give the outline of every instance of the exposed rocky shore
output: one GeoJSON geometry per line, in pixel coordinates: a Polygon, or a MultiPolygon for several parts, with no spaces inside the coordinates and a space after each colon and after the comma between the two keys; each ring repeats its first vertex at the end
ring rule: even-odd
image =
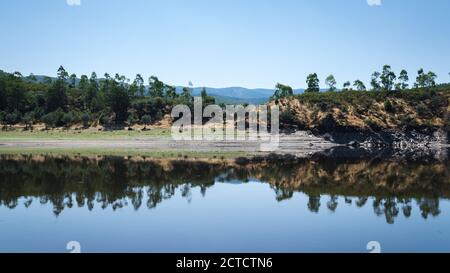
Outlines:
{"type": "Polygon", "coordinates": [[[442,130],[436,131],[425,131],[407,130],[403,131],[399,130],[371,131],[343,131],[319,133],[323,138],[332,142],[349,145],[350,146],[371,148],[376,147],[410,148],[409,147],[417,148],[436,145],[449,145],[449,133],[442,130]]]}

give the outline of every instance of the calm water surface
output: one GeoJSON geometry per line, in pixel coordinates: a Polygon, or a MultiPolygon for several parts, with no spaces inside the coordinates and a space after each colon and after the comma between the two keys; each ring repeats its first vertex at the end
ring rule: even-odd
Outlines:
{"type": "Polygon", "coordinates": [[[69,241],[79,241],[83,252],[328,252],[368,252],[365,247],[369,241],[379,241],[383,252],[450,252],[450,177],[448,160],[423,160],[413,161],[383,158],[364,158],[342,159],[319,157],[306,160],[247,162],[243,165],[212,164],[177,161],[155,161],[104,157],[100,158],[33,156],[4,156],[0,157],[0,252],[68,252],[65,247],[69,241]]]}

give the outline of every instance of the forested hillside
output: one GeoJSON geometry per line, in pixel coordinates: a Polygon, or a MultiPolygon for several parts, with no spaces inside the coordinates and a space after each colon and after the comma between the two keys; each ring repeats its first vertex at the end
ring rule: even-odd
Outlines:
{"type": "MultiPolygon", "coordinates": [[[[148,80],[148,86],[144,85],[144,78],[138,74],[132,81],[118,74],[111,76],[107,73],[100,79],[94,72],[89,76],[83,75],[79,78],[74,74],[70,74],[61,66],[57,72],[57,78],[29,76],[24,76],[17,72],[12,74],[0,71],[0,123],[6,125],[23,124],[28,128],[37,123],[44,123],[46,128],[67,127],[75,124],[87,127],[99,125],[107,126],[112,125],[152,124],[161,120],[177,103],[192,106],[194,95],[200,95],[203,99],[204,106],[215,103],[215,98],[208,95],[206,89],[196,90],[186,87],[177,87],[166,84],[153,75],[148,80]]],[[[325,78],[326,90],[320,88],[318,74],[312,73],[306,79],[307,88],[302,95],[288,85],[277,84],[269,103],[279,105],[281,109],[281,124],[285,127],[323,132],[330,131],[408,129],[434,131],[440,129],[448,130],[450,126],[450,84],[436,84],[436,74],[419,69],[415,82],[410,85],[408,73],[403,69],[398,77],[387,64],[381,72],[373,72],[369,89],[361,81],[345,82],[342,88],[338,88],[333,74],[325,78]]],[[[217,99],[222,103],[246,103],[242,101],[230,101],[229,94],[223,94],[223,100],[217,99]]],[[[233,88],[234,92],[248,98],[255,98],[255,93],[243,94],[244,90],[233,88]]]]}
{"type": "MultiPolygon", "coordinates": [[[[58,70],[58,75],[56,79],[46,77],[39,79],[32,75],[25,77],[17,72],[12,74],[0,72],[0,123],[8,125],[12,125],[20,123],[30,125],[42,122],[49,128],[67,126],[74,124],[82,124],[86,127],[99,124],[103,125],[122,124],[126,123],[131,124],[139,123],[148,124],[161,120],[165,114],[170,113],[172,106],[178,104],[192,105],[192,92],[190,88],[184,87],[181,92],[176,92],[176,87],[168,85],[153,76],[149,78],[149,85],[146,89],[143,78],[139,73],[131,83],[127,78],[118,74],[111,76],[106,73],[102,79],[97,78],[96,73],[92,73],[89,77],[83,74],[79,80],[75,74],[70,75],[62,66],[58,70]]],[[[201,95],[205,104],[214,103],[214,98],[207,95],[205,90],[202,90],[201,95]]]]}

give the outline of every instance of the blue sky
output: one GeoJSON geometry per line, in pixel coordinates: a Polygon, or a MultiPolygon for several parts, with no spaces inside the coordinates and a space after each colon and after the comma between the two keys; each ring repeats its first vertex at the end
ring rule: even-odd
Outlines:
{"type": "Polygon", "coordinates": [[[304,87],[307,74],[317,72],[323,86],[324,78],[330,74],[334,74],[340,86],[344,81],[360,79],[368,83],[371,72],[381,69],[383,64],[390,64],[397,73],[405,67],[413,79],[419,67],[437,72],[439,82],[450,82],[450,0],[381,0],[380,6],[369,6],[367,0],[146,0],[81,0],[80,5],[69,5],[67,1],[76,4],[77,0],[1,0],[0,5],[0,69],[11,72],[17,70],[26,75],[30,73],[54,75],[60,63],[71,73],[86,74],[95,71],[100,75],[117,72],[131,78],[138,72],[146,77],[156,75],[165,82],[177,85],[186,85],[191,80],[195,86],[224,87],[228,86],[259,87],[271,88],[278,82],[288,84],[296,88],[304,87]]]}

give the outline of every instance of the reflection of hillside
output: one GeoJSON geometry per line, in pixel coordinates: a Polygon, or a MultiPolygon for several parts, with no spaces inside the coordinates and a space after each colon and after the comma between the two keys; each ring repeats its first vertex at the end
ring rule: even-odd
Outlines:
{"type": "Polygon", "coordinates": [[[423,163],[417,162],[399,162],[387,160],[359,160],[343,163],[335,159],[324,159],[320,160],[306,160],[293,164],[280,164],[267,166],[261,165],[256,165],[249,168],[250,175],[260,180],[271,184],[274,188],[286,191],[301,191],[312,194],[362,195],[367,196],[384,196],[388,195],[407,196],[450,196],[450,174],[448,162],[423,163]]]}
{"type": "Polygon", "coordinates": [[[278,200],[288,199],[296,192],[303,192],[309,196],[308,209],[313,212],[317,212],[324,207],[331,211],[335,211],[340,201],[362,207],[370,200],[377,215],[384,215],[388,223],[393,223],[395,217],[401,213],[406,217],[410,216],[414,201],[424,217],[439,215],[439,198],[448,198],[450,194],[450,177],[447,162],[419,163],[402,163],[386,160],[356,160],[340,163],[333,159],[317,159],[272,163],[262,162],[243,165],[227,165],[223,163],[211,163],[184,161],[127,160],[117,157],[93,158],[84,158],[20,156],[0,156],[0,204],[12,208],[16,207],[20,200],[24,200],[24,205],[29,206],[36,200],[43,204],[51,203],[57,216],[64,208],[76,205],[93,209],[94,205],[103,208],[111,207],[115,209],[130,205],[137,209],[141,208],[144,202],[149,209],[179,192],[186,198],[190,198],[192,188],[198,187],[203,194],[217,181],[247,181],[255,178],[270,185],[274,189],[278,200]]]}

